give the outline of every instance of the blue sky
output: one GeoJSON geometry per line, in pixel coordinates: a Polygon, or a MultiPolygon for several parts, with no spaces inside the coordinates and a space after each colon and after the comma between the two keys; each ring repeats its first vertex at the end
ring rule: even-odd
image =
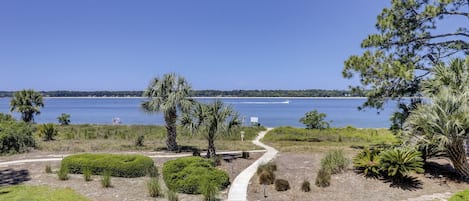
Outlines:
{"type": "Polygon", "coordinates": [[[353,54],[361,54],[360,43],[368,34],[376,32],[374,26],[377,14],[390,3],[386,0],[345,0],[337,1],[303,0],[143,0],[136,1],[108,0],[54,0],[8,0],[0,2],[0,67],[3,75],[0,81],[0,91],[30,88],[37,90],[144,90],[151,78],[169,72],[176,72],[186,77],[195,89],[219,89],[223,90],[240,89],[345,89],[356,81],[344,79],[341,74],[344,60],[353,54]]]}

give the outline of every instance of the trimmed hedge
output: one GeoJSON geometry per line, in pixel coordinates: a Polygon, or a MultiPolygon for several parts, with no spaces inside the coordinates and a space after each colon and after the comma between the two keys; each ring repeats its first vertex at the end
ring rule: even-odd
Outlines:
{"type": "Polygon", "coordinates": [[[469,200],[469,190],[463,190],[465,191],[461,191],[455,194],[451,197],[450,197],[448,201],[465,201],[469,200]]]}
{"type": "Polygon", "coordinates": [[[186,157],[166,162],[163,166],[163,178],[168,188],[174,191],[191,194],[201,194],[199,187],[205,182],[209,182],[214,183],[218,185],[219,189],[225,189],[229,184],[229,177],[227,173],[215,168],[212,161],[199,157],[186,157]]]}
{"type": "Polygon", "coordinates": [[[133,154],[94,154],[86,153],[84,154],[80,154],[68,156],[63,159],[61,165],[67,167],[70,173],[82,173],[85,168],[89,168],[92,174],[97,175],[101,175],[106,170],[110,172],[111,176],[132,178],[133,177],[138,177],[145,176],[150,168],[154,167],[154,163],[152,159],[146,156],[133,154]]]}

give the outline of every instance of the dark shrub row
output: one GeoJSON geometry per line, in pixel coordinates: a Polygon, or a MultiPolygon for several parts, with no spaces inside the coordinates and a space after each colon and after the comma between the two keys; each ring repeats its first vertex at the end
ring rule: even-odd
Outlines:
{"type": "Polygon", "coordinates": [[[65,157],[62,161],[62,166],[67,167],[70,173],[82,173],[84,169],[88,168],[93,173],[91,174],[100,175],[105,171],[110,171],[111,176],[122,177],[129,177],[127,178],[145,176],[150,168],[154,167],[154,163],[152,159],[146,156],[131,154],[132,155],[118,154],[94,154],[87,153],[83,154],[72,155],[65,157]]]}
{"type": "Polygon", "coordinates": [[[209,182],[217,185],[218,189],[222,189],[226,188],[229,184],[229,177],[227,173],[223,171],[219,170],[215,168],[212,161],[199,157],[186,157],[166,162],[163,166],[163,177],[167,187],[172,190],[183,193],[196,194],[202,193],[200,188],[204,183],[209,182]]]}

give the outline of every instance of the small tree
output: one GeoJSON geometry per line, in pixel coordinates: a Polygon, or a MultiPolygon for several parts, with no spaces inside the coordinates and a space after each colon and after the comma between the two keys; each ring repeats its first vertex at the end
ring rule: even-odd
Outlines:
{"type": "Polygon", "coordinates": [[[320,129],[329,128],[329,122],[325,121],[324,119],[326,118],[326,114],[322,113],[318,113],[318,111],[316,110],[311,111],[304,114],[306,115],[300,119],[300,122],[304,124],[305,125],[307,129],[320,129]]]}
{"type": "Polygon", "coordinates": [[[30,123],[34,122],[34,115],[39,115],[40,113],[40,108],[44,107],[43,99],[42,94],[31,89],[27,90],[24,90],[13,93],[13,97],[10,102],[10,112],[16,111],[21,113],[21,117],[24,122],[30,123]]]}
{"type": "Polygon", "coordinates": [[[65,113],[62,113],[58,118],[57,116],[58,121],[60,124],[61,125],[69,125],[71,121],[70,120],[70,115],[65,113]]]}

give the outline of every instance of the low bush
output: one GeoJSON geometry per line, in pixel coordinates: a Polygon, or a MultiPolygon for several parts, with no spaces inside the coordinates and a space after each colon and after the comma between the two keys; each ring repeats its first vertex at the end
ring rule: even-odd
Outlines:
{"type": "Polygon", "coordinates": [[[179,199],[177,193],[173,191],[168,189],[166,192],[166,197],[168,200],[169,201],[179,201],[179,199]]]}
{"type": "Polygon", "coordinates": [[[266,170],[262,171],[259,175],[259,183],[265,185],[270,185],[274,183],[276,176],[275,178],[275,173],[271,171],[267,171],[266,170]]]}
{"type": "Polygon", "coordinates": [[[59,180],[67,180],[69,179],[68,172],[69,174],[69,169],[65,166],[62,166],[57,173],[59,180]]]}
{"type": "Polygon", "coordinates": [[[216,169],[213,164],[209,159],[205,159],[200,157],[186,157],[166,162],[163,166],[163,178],[167,187],[172,190],[177,192],[193,194],[197,194],[201,193],[200,188],[202,186],[202,182],[205,180],[209,181],[215,184],[220,190],[226,188],[229,184],[229,178],[227,173],[223,171],[216,169]]]}
{"type": "Polygon", "coordinates": [[[379,176],[381,167],[379,153],[381,153],[377,150],[370,150],[368,147],[361,152],[356,155],[353,159],[353,164],[357,172],[361,173],[368,177],[375,177],[379,176]]]}
{"type": "Polygon", "coordinates": [[[92,180],[91,177],[92,173],[90,169],[87,167],[85,168],[84,168],[82,172],[83,172],[83,175],[84,181],[88,182],[86,181],[90,181],[92,180]]]}
{"type": "Polygon", "coordinates": [[[106,171],[103,172],[103,175],[101,180],[101,184],[103,188],[107,188],[111,187],[111,172],[106,170],[106,171]]]}
{"type": "Polygon", "coordinates": [[[286,191],[290,189],[290,186],[288,181],[283,179],[276,179],[274,183],[275,185],[275,189],[278,191],[286,191]]]}
{"type": "Polygon", "coordinates": [[[148,181],[147,186],[147,187],[149,194],[150,197],[159,197],[163,195],[161,189],[158,178],[153,177],[148,181]]]}
{"type": "Polygon", "coordinates": [[[204,200],[205,201],[215,201],[217,200],[216,196],[217,196],[219,190],[217,184],[211,182],[207,180],[203,180],[200,187],[200,191],[203,196],[204,200]]]}
{"type": "Polygon", "coordinates": [[[465,201],[469,200],[469,190],[465,190],[460,192],[459,192],[450,197],[448,201],[465,201]]]}
{"type": "Polygon", "coordinates": [[[262,173],[263,171],[272,172],[276,171],[277,169],[277,167],[275,163],[271,161],[272,162],[270,162],[263,164],[259,165],[259,166],[256,172],[258,175],[262,173]]]}
{"type": "Polygon", "coordinates": [[[328,171],[332,174],[335,174],[341,172],[346,169],[350,162],[348,158],[346,158],[344,153],[343,150],[334,150],[332,151],[327,153],[325,157],[321,159],[321,168],[328,171]]]}
{"type": "Polygon", "coordinates": [[[58,134],[58,131],[54,125],[55,124],[49,123],[47,124],[43,124],[39,126],[39,136],[43,138],[44,141],[50,141],[54,140],[55,136],[59,135],[58,134]]]}
{"type": "Polygon", "coordinates": [[[136,139],[135,142],[135,146],[140,147],[144,146],[144,140],[145,136],[143,134],[139,134],[136,139]]]}
{"type": "Polygon", "coordinates": [[[46,165],[45,168],[45,173],[50,174],[52,173],[52,169],[50,165],[46,165]]]}
{"type": "Polygon", "coordinates": [[[304,180],[301,186],[301,190],[304,192],[310,192],[311,190],[310,186],[310,182],[305,180],[305,182],[304,180]]]}
{"type": "Polygon", "coordinates": [[[420,152],[419,152],[414,149],[408,148],[404,148],[396,148],[388,150],[381,152],[380,156],[381,160],[381,168],[384,174],[391,177],[398,179],[403,177],[407,175],[408,173],[413,172],[422,173],[424,172],[423,165],[423,159],[419,156],[421,156],[420,152]]]}
{"type": "Polygon", "coordinates": [[[35,129],[28,124],[23,122],[7,121],[2,121],[0,124],[0,155],[4,154],[21,153],[29,150],[27,149],[37,147],[33,136],[33,130],[35,129]]]}
{"type": "Polygon", "coordinates": [[[129,177],[127,178],[145,176],[150,168],[154,167],[154,163],[152,159],[146,156],[132,154],[128,155],[120,154],[92,154],[86,153],[84,154],[78,154],[65,157],[62,161],[62,165],[68,168],[71,173],[82,173],[84,168],[89,168],[94,175],[98,175],[102,174],[106,170],[110,172],[111,176],[122,177],[129,177]]]}
{"type": "Polygon", "coordinates": [[[330,186],[331,175],[330,171],[322,169],[321,168],[318,172],[315,183],[317,187],[326,187],[330,186]]]}

